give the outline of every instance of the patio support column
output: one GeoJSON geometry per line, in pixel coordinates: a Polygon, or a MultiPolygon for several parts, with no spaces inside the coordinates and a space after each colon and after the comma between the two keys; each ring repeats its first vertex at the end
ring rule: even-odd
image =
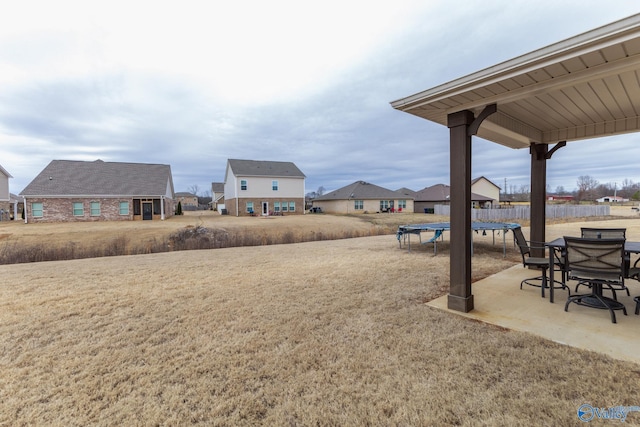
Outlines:
{"type": "MultiPolygon", "coordinates": [[[[546,164],[548,149],[548,144],[532,144],[530,148],[531,160],[531,189],[530,212],[530,240],[536,242],[545,242],[546,206],[546,164]]],[[[544,249],[538,244],[534,244],[531,250],[531,255],[535,257],[545,257],[544,249]]]]}
{"type": "Polygon", "coordinates": [[[448,308],[457,311],[468,312],[474,309],[474,303],[471,286],[471,166],[471,134],[468,129],[474,120],[473,112],[465,110],[448,115],[448,125],[450,132],[450,217],[451,224],[450,233],[450,291],[448,297],[448,308]]]}

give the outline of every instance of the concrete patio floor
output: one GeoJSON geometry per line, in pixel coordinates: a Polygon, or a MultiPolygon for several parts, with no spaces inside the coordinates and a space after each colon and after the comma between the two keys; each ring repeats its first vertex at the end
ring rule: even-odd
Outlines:
{"type": "MultiPolygon", "coordinates": [[[[626,306],[627,316],[621,311],[616,311],[617,324],[611,323],[609,311],[590,308],[571,304],[567,312],[563,311],[568,292],[562,290],[556,290],[553,304],[549,302],[547,289],[546,298],[541,297],[540,288],[525,286],[520,290],[520,283],[524,278],[537,276],[539,271],[526,269],[520,264],[472,284],[475,309],[469,313],[463,313],[447,309],[447,296],[430,301],[428,305],[463,316],[514,330],[528,332],[559,343],[608,355],[612,358],[640,363],[640,316],[635,315],[635,303],[632,298],[640,294],[640,282],[630,279],[626,283],[632,295],[627,297],[626,292],[617,292],[618,300],[626,306]]],[[[570,282],[572,294],[576,283],[570,282]]],[[[587,288],[582,287],[580,292],[587,292],[587,288]]]]}

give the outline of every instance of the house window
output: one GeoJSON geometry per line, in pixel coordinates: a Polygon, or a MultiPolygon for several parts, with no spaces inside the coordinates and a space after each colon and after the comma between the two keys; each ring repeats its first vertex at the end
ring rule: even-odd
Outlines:
{"type": "Polygon", "coordinates": [[[363,210],[363,200],[354,200],[354,209],[357,210],[363,210]]]}
{"type": "Polygon", "coordinates": [[[282,210],[283,212],[287,212],[288,210],[288,206],[287,202],[282,202],[282,210]]]}
{"type": "Polygon", "coordinates": [[[380,210],[388,210],[390,206],[390,204],[388,200],[380,200],[380,210]]]}
{"type": "Polygon", "coordinates": [[[100,216],[101,211],[100,208],[100,202],[91,202],[90,205],[90,215],[93,216],[100,216]]]}
{"type": "Polygon", "coordinates": [[[133,199],[133,205],[134,215],[141,215],[141,200],[139,199],[133,199]]]}
{"type": "Polygon", "coordinates": [[[33,217],[39,217],[39,218],[43,217],[43,203],[39,202],[40,203],[33,203],[31,204],[32,214],[33,217]]]}
{"type": "Polygon", "coordinates": [[[153,199],[153,214],[156,215],[161,215],[162,212],[161,209],[162,204],[160,199],[153,199]]]}
{"type": "Polygon", "coordinates": [[[280,202],[274,202],[274,211],[276,212],[280,212],[280,202]]]}
{"type": "Polygon", "coordinates": [[[81,202],[74,202],[73,205],[73,215],[76,216],[83,216],[84,214],[84,210],[83,203],[81,202]]]}
{"type": "Polygon", "coordinates": [[[252,214],[254,213],[253,202],[248,202],[247,201],[246,206],[247,213],[252,214]]]}
{"type": "Polygon", "coordinates": [[[295,212],[295,201],[290,201],[289,204],[289,211],[291,212],[295,212]]]}
{"type": "Polygon", "coordinates": [[[278,191],[278,182],[277,180],[273,180],[272,183],[272,190],[274,191],[278,191]]]}
{"type": "Polygon", "coordinates": [[[398,208],[405,209],[406,209],[406,200],[399,200],[398,203],[398,208]]]}
{"type": "Polygon", "coordinates": [[[241,190],[247,190],[247,181],[245,180],[241,180],[241,190]]]}
{"type": "Polygon", "coordinates": [[[129,202],[125,201],[121,201],[120,203],[119,201],[119,214],[122,215],[129,215],[129,202]]]}

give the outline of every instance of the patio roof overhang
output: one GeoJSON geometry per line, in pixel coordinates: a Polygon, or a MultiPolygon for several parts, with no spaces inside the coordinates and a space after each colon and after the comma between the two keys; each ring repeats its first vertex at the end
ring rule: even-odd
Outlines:
{"type": "MultiPolygon", "coordinates": [[[[473,135],[513,148],[529,148],[531,155],[531,195],[530,240],[545,242],[546,161],[568,141],[594,138],[640,131],[640,13],[626,18],[419,93],[391,102],[393,108],[447,126],[450,130],[451,227],[449,308],[465,312],[473,310],[474,306],[471,285],[471,141],[473,135]]],[[[544,250],[540,248],[532,255],[544,257],[544,250]]]]}
{"type": "Polygon", "coordinates": [[[579,140],[640,131],[640,14],[637,14],[441,85],[398,100],[391,103],[393,108],[446,126],[448,114],[465,110],[472,111],[476,116],[486,105],[497,104],[497,112],[486,118],[478,130],[477,136],[513,148],[529,148],[532,143],[552,144],[561,141],[579,140]]]}

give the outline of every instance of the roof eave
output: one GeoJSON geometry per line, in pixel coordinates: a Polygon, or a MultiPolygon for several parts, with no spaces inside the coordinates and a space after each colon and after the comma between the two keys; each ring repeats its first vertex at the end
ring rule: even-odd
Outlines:
{"type": "Polygon", "coordinates": [[[601,47],[622,41],[626,38],[633,37],[633,33],[640,27],[640,13],[567,39],[473,73],[398,100],[391,102],[393,108],[406,111],[421,105],[427,101],[432,102],[469,90],[476,86],[484,86],[495,80],[502,80],[511,76],[521,74],[528,69],[540,68],[551,61],[556,62],[580,55],[587,50],[592,50],[597,47],[601,47]]]}

